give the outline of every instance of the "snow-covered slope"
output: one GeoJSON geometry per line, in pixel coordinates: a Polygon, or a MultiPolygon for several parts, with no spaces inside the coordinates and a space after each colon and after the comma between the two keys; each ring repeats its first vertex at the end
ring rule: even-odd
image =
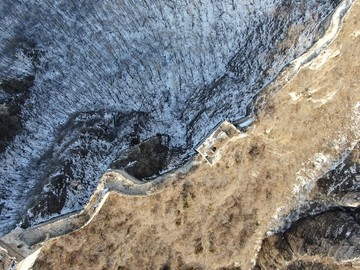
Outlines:
{"type": "Polygon", "coordinates": [[[0,80],[35,75],[34,84],[22,110],[23,129],[0,157],[0,207],[0,234],[6,233],[25,216],[25,225],[30,225],[52,216],[80,209],[86,202],[96,186],[99,178],[117,156],[133,144],[134,136],[142,141],[157,134],[170,135],[169,149],[174,149],[164,170],[178,166],[193,154],[195,146],[222,120],[234,121],[246,115],[246,107],[254,96],[293,59],[305,51],[323,32],[326,20],[339,2],[322,0],[298,1],[265,0],[239,1],[230,0],[178,1],[172,0],[142,1],[92,1],[18,0],[0,2],[0,80]]]}

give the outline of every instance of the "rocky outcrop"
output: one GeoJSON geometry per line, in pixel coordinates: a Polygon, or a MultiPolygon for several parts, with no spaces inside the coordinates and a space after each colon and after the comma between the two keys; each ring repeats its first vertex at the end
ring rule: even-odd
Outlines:
{"type": "Polygon", "coordinates": [[[123,155],[113,162],[110,166],[111,169],[124,169],[128,173],[133,176],[137,179],[144,179],[159,175],[167,166],[168,157],[169,153],[169,143],[170,139],[168,135],[157,134],[156,136],[145,141],[132,148],[130,152],[122,154],[123,155]]]}
{"type": "Polygon", "coordinates": [[[351,153],[332,170],[318,180],[314,189],[312,192],[314,200],[317,200],[325,204],[330,204],[342,206],[353,207],[359,206],[360,200],[360,144],[357,144],[351,153]]]}
{"type": "Polygon", "coordinates": [[[339,209],[325,212],[317,215],[304,218],[294,222],[286,232],[274,235],[264,241],[258,259],[257,269],[359,269],[360,250],[359,245],[360,229],[358,212],[344,209],[339,209]]]}

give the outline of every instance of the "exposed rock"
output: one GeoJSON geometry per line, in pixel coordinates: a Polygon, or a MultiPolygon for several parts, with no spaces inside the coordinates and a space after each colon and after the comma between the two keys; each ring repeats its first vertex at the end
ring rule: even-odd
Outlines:
{"type": "Polygon", "coordinates": [[[348,212],[330,211],[319,215],[295,222],[290,229],[286,232],[285,236],[289,244],[292,251],[296,254],[313,256],[332,257],[338,261],[344,261],[358,259],[360,254],[360,247],[358,242],[360,235],[360,226],[356,217],[355,217],[348,212]]]}
{"type": "Polygon", "coordinates": [[[318,215],[304,218],[293,223],[289,229],[285,232],[272,236],[264,241],[262,248],[259,254],[257,267],[260,269],[358,269],[359,265],[360,251],[359,239],[360,235],[360,227],[357,213],[354,213],[349,210],[336,210],[326,212],[318,215]],[[355,265],[350,261],[356,261],[355,265]]]}
{"type": "Polygon", "coordinates": [[[360,144],[357,144],[351,153],[346,157],[344,161],[341,161],[337,167],[330,171],[324,176],[318,180],[316,186],[312,192],[314,199],[319,200],[323,202],[330,203],[337,205],[358,207],[360,200],[360,144]]]}
{"type": "Polygon", "coordinates": [[[157,134],[157,136],[149,139],[143,142],[132,148],[130,152],[122,154],[118,159],[113,162],[110,166],[111,169],[124,169],[128,173],[138,179],[144,179],[155,176],[159,175],[161,171],[165,169],[167,166],[168,157],[169,153],[169,144],[170,138],[166,135],[157,134]]]}

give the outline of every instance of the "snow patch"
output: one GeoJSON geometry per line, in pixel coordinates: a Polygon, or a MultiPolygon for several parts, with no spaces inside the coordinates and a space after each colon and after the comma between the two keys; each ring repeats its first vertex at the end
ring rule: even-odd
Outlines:
{"type": "Polygon", "coordinates": [[[327,49],[323,51],[309,64],[308,68],[312,70],[317,70],[321,69],[324,64],[331,59],[336,57],[340,55],[341,51],[341,49],[334,50],[328,49],[327,49]]]}

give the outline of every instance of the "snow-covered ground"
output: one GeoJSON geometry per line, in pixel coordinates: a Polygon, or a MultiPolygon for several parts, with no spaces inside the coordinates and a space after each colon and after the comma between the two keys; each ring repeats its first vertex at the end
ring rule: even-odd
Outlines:
{"type": "MultiPolygon", "coordinates": [[[[64,206],[57,212],[62,214],[79,209],[84,205],[96,186],[100,177],[121,151],[129,147],[131,134],[136,132],[142,140],[159,133],[171,136],[170,146],[185,150],[169,163],[174,167],[181,165],[184,160],[193,154],[195,146],[220,122],[226,119],[233,121],[245,115],[247,106],[253,97],[291,61],[309,48],[325,27],[324,21],[340,1],[313,0],[307,1],[253,0],[249,1],[217,0],[190,1],[160,0],[155,1],[105,0],[98,1],[58,0],[6,0],[0,2],[0,80],[8,78],[19,78],[31,74],[35,75],[34,85],[23,109],[24,129],[0,157],[0,181],[1,185],[0,212],[0,235],[6,233],[17,224],[30,206],[37,208],[33,194],[61,194],[65,199],[64,206]],[[33,47],[36,57],[24,51],[24,46],[33,47]],[[64,169],[69,162],[74,166],[65,173],[64,169]],[[56,190],[51,190],[54,186],[51,179],[57,179],[56,190]],[[58,173],[66,176],[58,179],[58,173]],[[91,127],[91,131],[86,129],[86,125],[91,127]]],[[[30,224],[49,218],[31,210],[27,214],[30,224]]]]}

